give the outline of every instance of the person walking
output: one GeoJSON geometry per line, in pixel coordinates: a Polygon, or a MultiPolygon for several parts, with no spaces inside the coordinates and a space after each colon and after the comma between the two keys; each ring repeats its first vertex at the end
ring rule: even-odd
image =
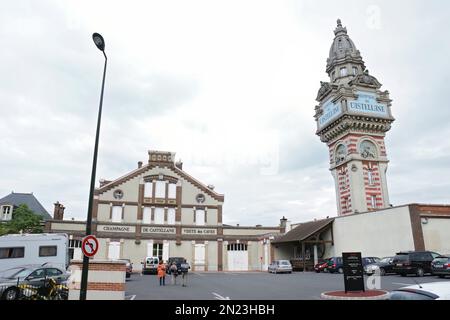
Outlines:
{"type": "Polygon", "coordinates": [[[172,280],[172,285],[176,285],[176,279],[178,275],[178,270],[177,266],[175,262],[172,262],[172,265],[170,267],[170,272],[172,280]]]}
{"type": "Polygon", "coordinates": [[[182,284],[183,287],[185,287],[187,286],[187,282],[188,270],[190,267],[190,266],[185,259],[184,261],[181,265],[182,284]]]}
{"type": "Polygon", "coordinates": [[[160,286],[165,286],[166,268],[165,263],[164,265],[163,261],[160,261],[157,270],[157,275],[159,279],[160,286]]]}

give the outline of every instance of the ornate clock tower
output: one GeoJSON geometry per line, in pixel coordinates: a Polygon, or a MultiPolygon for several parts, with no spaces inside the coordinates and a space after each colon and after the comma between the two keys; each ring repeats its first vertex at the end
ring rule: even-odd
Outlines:
{"type": "Polygon", "coordinates": [[[347,34],[347,30],[338,19],[334,38],[327,61],[326,71],[330,78],[330,82],[322,82],[316,100],[320,103],[315,109],[315,117],[317,124],[317,134],[329,149],[330,169],[335,180],[338,214],[344,215],[353,213],[371,211],[389,207],[389,200],[386,177],[388,162],[384,141],[385,133],[389,131],[394,120],[391,111],[391,102],[388,91],[380,91],[381,85],[375,77],[371,76],[365,66],[360,53],[347,34]]]}

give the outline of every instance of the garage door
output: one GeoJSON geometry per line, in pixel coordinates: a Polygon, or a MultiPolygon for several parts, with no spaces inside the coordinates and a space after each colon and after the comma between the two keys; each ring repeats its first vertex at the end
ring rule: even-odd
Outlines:
{"type": "Polygon", "coordinates": [[[248,271],[248,255],[247,244],[236,243],[234,244],[230,244],[227,246],[228,268],[229,271],[248,271]]]}

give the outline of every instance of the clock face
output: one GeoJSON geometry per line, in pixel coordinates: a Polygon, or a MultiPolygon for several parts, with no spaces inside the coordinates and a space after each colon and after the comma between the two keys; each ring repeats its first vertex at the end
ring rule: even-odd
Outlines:
{"type": "Polygon", "coordinates": [[[122,199],[123,197],[123,191],[121,190],[115,190],[113,194],[114,198],[117,199],[122,199]]]}
{"type": "Polygon", "coordinates": [[[202,194],[198,194],[196,197],[196,201],[199,203],[203,203],[205,200],[205,196],[202,194]]]}
{"type": "Polygon", "coordinates": [[[343,145],[342,144],[338,146],[336,150],[335,160],[336,166],[346,160],[345,159],[347,155],[347,148],[343,145]]]}
{"type": "Polygon", "coordinates": [[[376,158],[377,156],[377,149],[374,143],[370,141],[366,140],[360,143],[360,153],[363,158],[376,158]]]}

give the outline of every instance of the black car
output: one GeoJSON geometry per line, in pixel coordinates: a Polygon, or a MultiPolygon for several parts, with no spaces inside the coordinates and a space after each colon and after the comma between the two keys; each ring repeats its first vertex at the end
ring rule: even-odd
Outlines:
{"type": "Polygon", "coordinates": [[[384,257],[386,258],[382,258],[380,261],[370,264],[366,265],[364,268],[365,273],[369,275],[372,275],[378,271],[381,276],[387,275],[385,274],[395,273],[393,270],[393,265],[394,257],[384,257]]]}
{"type": "Polygon", "coordinates": [[[181,265],[185,263],[186,263],[186,259],[183,257],[169,257],[167,265],[167,274],[171,274],[170,268],[174,261],[177,267],[177,272],[178,274],[181,273],[182,270],[181,265]]]}
{"type": "Polygon", "coordinates": [[[434,259],[440,255],[434,252],[428,251],[410,251],[408,252],[399,252],[394,258],[393,265],[394,263],[393,270],[394,272],[402,276],[406,276],[409,274],[414,274],[417,276],[421,277],[426,274],[431,274],[432,272],[431,264],[434,259]]]}
{"type": "Polygon", "coordinates": [[[432,274],[435,275],[439,276],[441,278],[445,278],[446,276],[450,276],[450,255],[443,255],[435,258],[432,262],[432,274]]]}

